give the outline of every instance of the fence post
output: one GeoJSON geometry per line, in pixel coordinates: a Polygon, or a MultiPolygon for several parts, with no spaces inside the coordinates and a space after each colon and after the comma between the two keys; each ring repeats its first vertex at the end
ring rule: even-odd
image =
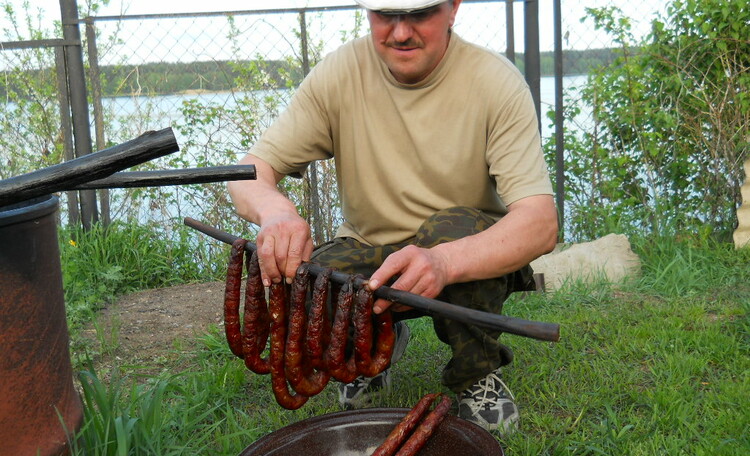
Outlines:
{"type": "MultiPolygon", "coordinates": [[[[73,132],[76,158],[92,153],[91,135],[89,127],[89,120],[88,107],[81,41],[76,0],[60,0],[61,18],[63,30],[63,36],[66,41],[78,42],[78,45],[64,45],[67,66],[70,101],[73,123],[73,132]]],[[[90,229],[94,223],[98,221],[96,194],[93,190],[80,191],[81,211],[82,222],[85,230],[90,229]]]]}
{"type": "Polygon", "coordinates": [[[525,76],[533,97],[536,108],[538,120],[538,127],[541,132],[541,106],[540,83],[540,53],[539,30],[539,9],[538,0],[525,0],[525,8],[524,12],[525,20],[525,33],[524,60],[525,76]]]}
{"type": "Polygon", "coordinates": [[[554,30],[554,55],[555,77],[555,136],[556,158],[556,194],[559,222],[559,233],[561,242],[564,237],[564,212],[565,190],[564,126],[563,75],[564,77],[562,40],[562,23],[561,0],[553,0],[554,30]]]}
{"type": "MultiPolygon", "coordinates": [[[[73,136],[71,128],[72,123],[70,110],[68,85],[64,49],[60,46],[55,46],[55,65],[57,77],[58,98],[58,102],[60,106],[60,122],[63,139],[63,150],[64,160],[71,160],[74,158],[73,141],[73,136]]],[[[67,197],[68,221],[69,226],[76,226],[80,224],[80,216],[78,194],[76,191],[70,191],[65,193],[67,197]]]]}
{"type": "MultiPolygon", "coordinates": [[[[318,171],[317,164],[314,162],[309,165],[308,171],[310,190],[309,189],[310,201],[310,207],[312,223],[312,232],[313,240],[316,245],[320,245],[327,240],[324,237],[324,229],[320,209],[318,171]]],[[[303,77],[306,77],[310,71],[309,53],[307,28],[305,10],[299,13],[302,64],[303,77]]]]}
{"type": "Polygon", "coordinates": [[[506,4],[506,56],[511,62],[515,63],[515,40],[514,17],[514,0],[505,0],[506,4]]]}
{"type": "MultiPolygon", "coordinates": [[[[104,133],[104,127],[101,84],[100,79],[100,69],[98,63],[98,52],[96,38],[96,29],[91,17],[85,18],[88,56],[89,66],[89,76],[92,95],[93,110],[95,131],[95,141],[97,150],[102,150],[106,148],[106,143],[104,133]]],[[[102,189],[98,191],[101,208],[101,217],[102,223],[105,227],[111,224],[109,189],[102,189]]]]}

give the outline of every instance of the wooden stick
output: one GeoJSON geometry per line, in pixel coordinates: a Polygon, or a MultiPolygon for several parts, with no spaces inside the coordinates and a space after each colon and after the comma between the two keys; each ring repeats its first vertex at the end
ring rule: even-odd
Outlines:
{"type": "MultiPolygon", "coordinates": [[[[467,308],[384,286],[380,286],[374,293],[375,297],[406,305],[426,312],[430,314],[437,314],[453,320],[472,325],[498,330],[512,334],[531,338],[539,340],[555,342],[559,341],[559,324],[539,322],[485,312],[467,308]]],[[[189,217],[184,219],[185,225],[195,229],[215,239],[231,245],[238,237],[202,223],[189,217]]],[[[331,280],[341,285],[350,279],[350,274],[334,271],[331,275],[331,280]]],[[[323,272],[324,268],[313,263],[308,263],[309,272],[315,276],[323,272]]],[[[251,252],[256,250],[256,244],[248,242],[244,248],[251,252]]],[[[355,285],[360,287],[364,284],[364,279],[355,279],[355,285]]]]}
{"type": "Polygon", "coordinates": [[[100,189],[107,188],[126,188],[194,184],[240,180],[256,180],[256,170],[254,165],[233,165],[204,168],[191,168],[171,170],[123,172],[116,173],[106,178],[76,185],[65,190],[100,189]]]}
{"type": "Polygon", "coordinates": [[[147,132],[137,138],[101,151],[71,160],[46,168],[0,181],[0,206],[5,206],[67,189],[86,182],[106,177],[116,172],[177,151],[179,147],[171,128],[166,128],[162,130],[147,132]]]}

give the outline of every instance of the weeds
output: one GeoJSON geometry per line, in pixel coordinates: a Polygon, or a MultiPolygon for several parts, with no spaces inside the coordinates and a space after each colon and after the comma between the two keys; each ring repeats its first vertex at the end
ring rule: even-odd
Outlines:
{"type": "Polygon", "coordinates": [[[106,228],[98,224],[89,231],[68,228],[60,231],[61,260],[63,264],[63,282],[69,322],[73,326],[89,321],[95,312],[118,296],[129,292],[178,284],[209,280],[220,277],[219,272],[225,262],[223,255],[219,257],[215,251],[197,252],[204,255],[197,256],[196,251],[188,242],[188,228],[179,226],[171,236],[158,227],[116,222],[106,228]]]}

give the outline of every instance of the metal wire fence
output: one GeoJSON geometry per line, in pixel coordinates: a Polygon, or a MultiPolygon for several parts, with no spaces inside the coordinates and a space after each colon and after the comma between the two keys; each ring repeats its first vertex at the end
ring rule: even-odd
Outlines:
{"type": "MultiPolygon", "coordinates": [[[[206,166],[235,163],[282,110],[305,73],[325,55],[349,39],[368,33],[364,11],[353,6],[254,11],[90,17],[80,20],[88,72],[88,89],[98,97],[91,102],[92,129],[97,127],[98,148],[130,140],[146,131],[172,126],[182,149],[181,154],[148,164],[152,167],[206,166]]],[[[27,36],[17,28],[11,33],[6,28],[0,60],[0,89],[6,108],[0,116],[1,179],[62,160],[65,138],[61,126],[61,84],[53,69],[61,64],[54,51],[64,43],[55,41],[55,30],[28,30],[27,36]],[[17,42],[46,35],[47,42],[27,42],[22,46],[17,42]]],[[[614,38],[594,28],[585,8],[619,8],[634,24],[635,34],[646,35],[650,22],[664,6],[659,2],[608,0],[562,0],[563,85],[568,92],[566,103],[579,103],[576,87],[584,83],[587,70],[610,57],[607,50],[617,45],[614,38]]],[[[112,218],[136,218],[159,222],[177,217],[213,214],[208,221],[219,221],[230,216],[228,203],[223,186],[122,192],[113,194],[112,218]]],[[[523,69],[524,3],[499,0],[463,1],[454,30],[465,39],[500,53],[507,53],[523,69]]],[[[541,71],[540,97],[543,113],[556,109],[553,70],[554,29],[553,0],[539,0],[541,71]]],[[[335,196],[332,182],[323,181],[321,196],[335,217],[335,196]]],[[[578,117],[565,119],[568,128],[586,128],[589,114],[584,106],[578,117]]],[[[544,119],[542,129],[544,139],[552,138],[555,126],[544,119]]]]}

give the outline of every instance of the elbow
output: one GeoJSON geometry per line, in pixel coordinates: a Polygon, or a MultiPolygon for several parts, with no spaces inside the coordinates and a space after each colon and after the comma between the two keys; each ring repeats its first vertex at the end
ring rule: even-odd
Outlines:
{"type": "Polygon", "coordinates": [[[540,238],[543,239],[542,247],[541,255],[549,253],[553,251],[557,245],[558,240],[559,236],[559,228],[557,215],[556,210],[548,219],[545,223],[546,229],[544,235],[540,238]]]}
{"type": "Polygon", "coordinates": [[[547,239],[544,245],[541,253],[542,255],[547,254],[551,252],[555,249],[558,240],[557,223],[555,223],[555,229],[547,239]]]}

